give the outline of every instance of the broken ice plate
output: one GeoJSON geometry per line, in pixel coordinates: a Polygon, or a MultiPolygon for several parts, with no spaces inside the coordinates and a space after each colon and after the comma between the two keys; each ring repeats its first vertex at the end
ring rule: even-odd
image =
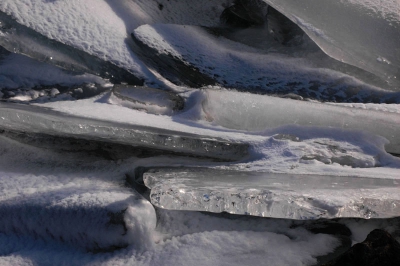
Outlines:
{"type": "Polygon", "coordinates": [[[245,158],[248,154],[248,149],[249,145],[245,143],[233,142],[218,138],[176,131],[153,127],[134,125],[88,118],[69,115],[49,109],[36,106],[24,105],[0,102],[0,129],[7,131],[25,132],[31,134],[40,134],[59,137],[70,137],[74,138],[123,144],[129,146],[174,153],[191,156],[211,158],[226,161],[237,160],[245,158]]]}
{"type": "Polygon", "coordinates": [[[200,168],[162,168],[158,169],[150,169],[142,175],[145,185],[151,189],[150,197],[152,202],[155,206],[167,209],[216,212],[226,212],[235,214],[292,219],[309,219],[348,217],[367,218],[386,218],[398,216],[400,212],[400,193],[399,195],[400,180],[343,176],[311,175],[280,174],[257,172],[246,172],[200,168]]]}

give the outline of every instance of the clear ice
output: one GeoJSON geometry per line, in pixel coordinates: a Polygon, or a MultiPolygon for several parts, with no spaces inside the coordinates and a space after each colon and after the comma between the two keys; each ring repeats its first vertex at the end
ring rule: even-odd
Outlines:
{"type": "Polygon", "coordinates": [[[68,115],[47,109],[35,106],[22,105],[0,102],[0,128],[4,130],[46,134],[50,136],[81,138],[128,145],[134,147],[144,148],[193,156],[211,158],[228,161],[242,159],[248,156],[248,144],[244,143],[236,143],[218,138],[180,132],[160,128],[126,125],[118,123],[98,120],[68,115]]]}
{"type": "Polygon", "coordinates": [[[310,219],[346,217],[371,218],[388,218],[397,216],[400,211],[400,196],[398,192],[400,185],[399,179],[385,179],[344,176],[279,174],[256,172],[246,172],[196,168],[162,168],[160,169],[151,169],[144,173],[143,178],[145,185],[151,189],[150,197],[151,201],[155,206],[167,209],[216,212],[226,212],[234,214],[293,219],[310,219]]]}

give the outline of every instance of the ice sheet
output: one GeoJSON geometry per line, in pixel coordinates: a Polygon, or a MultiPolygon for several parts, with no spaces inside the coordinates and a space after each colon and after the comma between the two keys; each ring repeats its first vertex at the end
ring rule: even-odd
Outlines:
{"type": "Polygon", "coordinates": [[[126,125],[117,123],[72,116],[37,107],[23,105],[0,103],[1,113],[0,125],[2,129],[45,134],[58,136],[82,138],[87,139],[100,140],[128,145],[166,151],[188,155],[214,158],[222,160],[236,160],[245,158],[248,153],[248,144],[244,143],[236,143],[221,139],[193,134],[189,134],[160,128],[126,125]]]}
{"type": "Polygon", "coordinates": [[[321,176],[313,175],[278,174],[255,172],[246,172],[188,168],[174,169],[151,169],[143,175],[144,182],[151,190],[150,197],[153,204],[158,207],[175,210],[184,210],[218,212],[226,212],[236,214],[244,214],[256,216],[292,219],[311,219],[344,217],[373,218],[385,218],[396,217],[400,211],[399,207],[400,199],[397,192],[400,186],[400,179],[378,179],[358,177],[321,176]]]}
{"type": "Polygon", "coordinates": [[[256,131],[287,125],[317,126],[341,129],[347,129],[360,130],[384,137],[391,142],[385,146],[389,152],[400,154],[400,140],[397,133],[399,132],[400,118],[399,114],[391,112],[386,112],[370,109],[349,108],[351,106],[329,105],[320,103],[278,98],[223,90],[206,90],[207,97],[203,104],[204,111],[210,121],[228,128],[256,131]]]}
{"type": "MultiPolygon", "coordinates": [[[[347,74],[330,68],[330,63],[319,66],[320,55],[300,49],[297,53],[305,53],[305,56],[293,56],[278,52],[267,52],[211,34],[212,30],[194,26],[163,24],[141,25],[133,33],[133,37],[140,47],[144,47],[142,52],[153,63],[153,67],[170,80],[178,84],[182,83],[193,87],[218,84],[225,87],[242,90],[275,94],[283,94],[294,93],[305,97],[324,101],[351,102],[380,102],[395,103],[399,102],[400,97],[398,93],[386,90],[387,86],[378,87],[351,76],[351,71],[347,74]]],[[[359,76],[369,78],[370,73],[366,72],[359,76]]]]}
{"type": "Polygon", "coordinates": [[[398,45],[400,38],[400,19],[399,17],[400,3],[397,1],[386,0],[377,2],[354,0],[346,1],[314,1],[310,0],[302,1],[287,0],[283,1],[273,0],[264,0],[277,9],[301,27],[327,54],[340,61],[348,63],[367,70],[384,78],[398,89],[399,88],[400,60],[398,45]]]}

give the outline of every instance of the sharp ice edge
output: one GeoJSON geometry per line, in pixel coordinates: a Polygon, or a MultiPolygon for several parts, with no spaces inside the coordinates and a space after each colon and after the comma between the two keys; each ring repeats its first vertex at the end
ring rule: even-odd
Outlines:
{"type": "Polygon", "coordinates": [[[198,135],[178,132],[157,128],[135,126],[85,118],[71,116],[50,110],[32,106],[4,103],[0,103],[1,116],[0,117],[0,128],[8,130],[47,134],[49,135],[73,137],[105,141],[153,149],[162,150],[196,156],[220,159],[221,160],[237,160],[242,159],[247,156],[249,144],[243,143],[239,143],[229,142],[221,139],[198,135]]]}
{"type": "Polygon", "coordinates": [[[310,219],[348,217],[368,218],[388,218],[397,216],[400,211],[400,197],[397,192],[400,186],[399,180],[365,178],[361,177],[349,177],[306,175],[277,174],[254,172],[244,172],[209,169],[199,169],[187,168],[169,169],[151,169],[143,175],[144,182],[151,190],[150,198],[152,203],[158,207],[174,210],[183,210],[217,212],[226,212],[234,214],[243,214],[256,216],[293,219],[310,219]]]}

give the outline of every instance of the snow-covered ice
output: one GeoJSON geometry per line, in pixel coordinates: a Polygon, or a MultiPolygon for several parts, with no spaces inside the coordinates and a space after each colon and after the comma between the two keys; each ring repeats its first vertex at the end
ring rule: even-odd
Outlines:
{"type": "Polygon", "coordinates": [[[265,265],[318,265],[364,239],[371,230],[381,227],[399,239],[400,118],[400,49],[400,6],[398,1],[343,0],[330,2],[281,0],[219,0],[215,1],[139,0],[1,0],[0,5],[0,190],[0,265],[265,265]],[[311,230],[333,224],[347,228],[349,233],[342,234],[311,230]]]}

